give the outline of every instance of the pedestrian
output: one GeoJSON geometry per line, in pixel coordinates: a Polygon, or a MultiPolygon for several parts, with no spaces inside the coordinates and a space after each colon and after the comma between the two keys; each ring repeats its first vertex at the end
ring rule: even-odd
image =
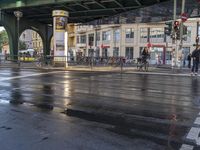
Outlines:
{"type": "Polygon", "coordinates": [[[147,47],[146,46],[143,50],[142,55],[141,53],[142,57],[142,61],[144,62],[145,61],[146,63],[147,59],[151,58],[150,57],[150,54],[147,47]]]}
{"type": "Polygon", "coordinates": [[[191,75],[194,75],[194,72],[196,76],[198,73],[198,68],[199,62],[200,58],[199,60],[200,54],[200,45],[199,47],[195,49],[192,53],[191,57],[193,60],[193,64],[191,72],[191,75]]]}
{"type": "Polygon", "coordinates": [[[189,53],[187,57],[188,64],[188,68],[191,68],[191,53],[189,53]]]}

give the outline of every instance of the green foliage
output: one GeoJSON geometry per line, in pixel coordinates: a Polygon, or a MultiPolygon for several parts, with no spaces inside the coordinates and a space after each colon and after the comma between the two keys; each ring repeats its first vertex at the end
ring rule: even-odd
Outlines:
{"type": "Polygon", "coordinates": [[[19,50],[26,50],[27,48],[27,46],[26,46],[25,42],[20,40],[19,43],[19,50]]]}
{"type": "Polygon", "coordinates": [[[3,45],[9,42],[8,36],[6,31],[4,30],[0,32],[0,52],[2,49],[3,45]]]}

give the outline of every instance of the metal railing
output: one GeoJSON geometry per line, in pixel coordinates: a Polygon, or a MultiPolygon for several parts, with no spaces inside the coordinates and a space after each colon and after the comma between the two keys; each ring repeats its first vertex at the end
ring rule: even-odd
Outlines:
{"type": "Polygon", "coordinates": [[[0,55],[0,66],[6,66],[24,67],[33,67],[37,68],[46,67],[66,67],[66,63],[68,67],[69,66],[74,66],[93,67],[109,67],[107,66],[116,67],[127,67],[136,66],[137,64],[137,59],[128,59],[124,57],[82,57],[84,56],[78,57],[79,56],[75,57],[69,56],[68,57],[62,56],[36,56],[16,55],[0,55]]]}

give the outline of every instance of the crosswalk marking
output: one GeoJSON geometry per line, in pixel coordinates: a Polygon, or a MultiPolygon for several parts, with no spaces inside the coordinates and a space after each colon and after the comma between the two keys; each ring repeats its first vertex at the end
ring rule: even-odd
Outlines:
{"type": "Polygon", "coordinates": [[[183,144],[181,148],[179,149],[182,150],[193,150],[194,147],[190,145],[183,144]]]}
{"type": "Polygon", "coordinates": [[[200,128],[194,127],[192,127],[189,132],[186,138],[191,140],[195,140],[197,145],[200,145],[200,137],[199,139],[200,128]]]}
{"type": "Polygon", "coordinates": [[[200,117],[197,117],[194,123],[194,124],[199,125],[200,125],[200,117]]]}

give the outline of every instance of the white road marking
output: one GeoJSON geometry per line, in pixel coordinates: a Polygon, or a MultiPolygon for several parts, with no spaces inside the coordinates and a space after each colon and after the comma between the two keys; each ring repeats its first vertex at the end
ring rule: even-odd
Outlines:
{"type": "MultiPolygon", "coordinates": [[[[200,113],[199,111],[198,116],[195,120],[193,125],[197,125],[196,126],[198,125],[198,127],[192,127],[189,132],[187,136],[186,135],[186,139],[194,141],[196,144],[196,145],[200,146],[200,113]]],[[[185,144],[184,143],[180,149],[181,150],[193,150],[194,148],[194,146],[189,145],[185,144]]]]}
{"type": "Polygon", "coordinates": [[[35,76],[39,76],[47,74],[53,74],[65,72],[67,71],[54,71],[52,72],[38,73],[26,75],[18,76],[11,77],[5,78],[0,79],[0,81],[4,81],[17,79],[31,77],[35,76]]]}
{"type": "Polygon", "coordinates": [[[194,147],[190,145],[183,144],[181,148],[179,149],[182,150],[193,150],[194,147]]]}
{"type": "Polygon", "coordinates": [[[194,124],[199,125],[200,125],[200,117],[197,117],[194,123],[194,124]]]}
{"type": "Polygon", "coordinates": [[[186,138],[191,140],[195,140],[197,145],[200,145],[200,137],[199,139],[200,128],[194,127],[192,127],[189,132],[186,138]]]}

